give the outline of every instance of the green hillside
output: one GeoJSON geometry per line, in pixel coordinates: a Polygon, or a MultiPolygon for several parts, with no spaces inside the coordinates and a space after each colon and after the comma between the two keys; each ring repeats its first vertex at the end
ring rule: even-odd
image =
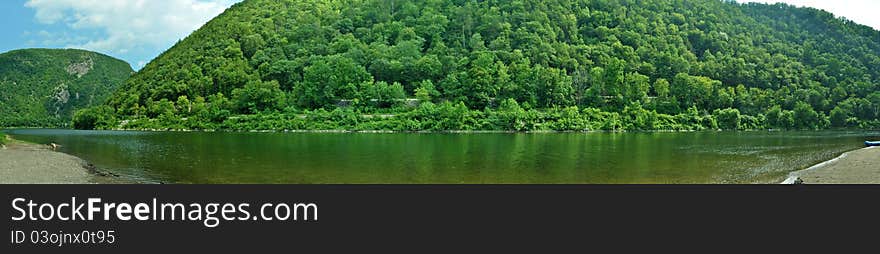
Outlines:
{"type": "Polygon", "coordinates": [[[82,112],[78,128],[145,128],[208,129],[278,129],[501,130],[625,130],[877,128],[880,124],[880,32],[819,10],[785,5],[744,4],[713,0],[504,0],[477,1],[471,0],[245,0],[223,13],[147,65],[124,84],[106,106],[82,112]]]}
{"type": "Polygon", "coordinates": [[[67,125],[70,121],[74,110],[104,103],[112,91],[124,82],[133,72],[131,68],[126,62],[93,52],[69,49],[23,49],[0,54],[0,127],[55,127],[67,125]]]}

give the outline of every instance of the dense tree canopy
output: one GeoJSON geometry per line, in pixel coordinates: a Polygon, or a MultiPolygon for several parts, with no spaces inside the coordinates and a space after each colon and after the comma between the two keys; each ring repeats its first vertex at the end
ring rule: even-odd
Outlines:
{"type": "Polygon", "coordinates": [[[579,130],[600,129],[749,129],[772,128],[809,129],[840,127],[876,128],[880,122],[880,32],[812,8],[711,0],[693,1],[677,0],[486,0],[247,0],[237,4],[154,60],[128,81],[107,104],[120,119],[140,120],[145,126],[199,128],[204,121],[214,128],[229,128],[253,120],[256,128],[329,128],[430,130],[475,129],[532,130],[541,129],[579,130]],[[162,116],[179,121],[157,123],[146,120],[162,116]],[[260,126],[274,118],[284,126],[260,126]],[[417,99],[422,105],[413,105],[408,99],[417,99]],[[304,120],[305,127],[290,123],[304,120]],[[190,110],[196,103],[201,110],[190,110]]]}
{"type": "Polygon", "coordinates": [[[123,61],[93,52],[79,50],[39,49],[14,50],[0,55],[0,127],[57,127],[67,125],[70,121],[74,110],[104,103],[107,97],[131,75],[133,71],[129,65],[123,61]]]}

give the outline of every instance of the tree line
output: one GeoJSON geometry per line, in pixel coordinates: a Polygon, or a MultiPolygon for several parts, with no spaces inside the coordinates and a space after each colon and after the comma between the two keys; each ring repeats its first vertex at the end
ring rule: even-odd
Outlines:
{"type": "Polygon", "coordinates": [[[105,105],[77,112],[73,125],[78,128],[223,129],[484,130],[650,130],[878,128],[880,122],[880,32],[819,10],[785,5],[741,4],[731,1],[539,0],[487,1],[459,0],[334,0],[247,0],[234,6],[158,57],[125,83],[105,105]],[[408,105],[407,100],[417,99],[420,105],[408,105]]]}

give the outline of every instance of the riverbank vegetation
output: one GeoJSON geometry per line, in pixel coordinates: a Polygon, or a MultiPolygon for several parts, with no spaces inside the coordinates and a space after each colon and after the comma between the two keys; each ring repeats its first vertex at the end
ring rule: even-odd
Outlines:
{"type": "Polygon", "coordinates": [[[607,130],[808,129],[880,127],[880,32],[819,10],[786,5],[740,4],[730,1],[691,1],[565,0],[463,1],[441,0],[398,1],[356,0],[328,1],[290,0],[248,0],[235,5],[144,67],[110,98],[108,104],[76,112],[72,126],[82,129],[96,129],[365,130],[430,131],[450,130],[561,131],[607,130]]]}
{"type": "MultiPolygon", "coordinates": [[[[574,106],[563,108],[537,109],[524,109],[514,100],[508,99],[495,109],[471,110],[463,103],[442,102],[437,104],[430,102],[423,103],[416,107],[385,110],[344,108],[307,110],[270,111],[244,115],[233,114],[229,111],[221,108],[211,108],[204,104],[196,104],[192,106],[196,110],[180,116],[176,108],[170,107],[155,117],[128,118],[124,120],[116,119],[109,107],[102,107],[78,112],[73,124],[80,129],[180,130],[234,130],[238,131],[261,130],[334,130],[357,131],[383,130],[392,131],[577,131],[637,131],[652,130],[675,131],[700,130],[831,129],[831,122],[826,118],[819,118],[819,114],[802,106],[793,111],[782,110],[777,107],[770,110],[770,115],[760,114],[756,117],[741,114],[737,109],[716,110],[708,114],[693,107],[682,113],[673,115],[658,113],[635,104],[625,107],[622,112],[608,112],[595,108],[581,108],[574,106]]],[[[863,122],[860,128],[880,128],[880,121],[863,122]]]]}

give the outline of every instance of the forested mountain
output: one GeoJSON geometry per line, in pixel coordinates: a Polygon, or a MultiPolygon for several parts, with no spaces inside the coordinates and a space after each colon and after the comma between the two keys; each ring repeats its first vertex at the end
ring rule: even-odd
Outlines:
{"type": "Polygon", "coordinates": [[[93,52],[69,49],[26,49],[12,51],[0,54],[0,126],[30,127],[34,126],[45,127],[57,127],[69,124],[74,110],[101,104],[105,102],[107,97],[134,72],[126,62],[93,52]]]}
{"type": "Polygon", "coordinates": [[[745,4],[714,0],[315,0],[246,0],[234,6],[154,60],[125,83],[106,106],[81,112],[80,128],[116,128],[123,119],[127,128],[336,129],[446,130],[486,129],[497,130],[602,130],[764,129],[877,128],[880,124],[880,32],[819,10],[786,5],[745,4]]]}

